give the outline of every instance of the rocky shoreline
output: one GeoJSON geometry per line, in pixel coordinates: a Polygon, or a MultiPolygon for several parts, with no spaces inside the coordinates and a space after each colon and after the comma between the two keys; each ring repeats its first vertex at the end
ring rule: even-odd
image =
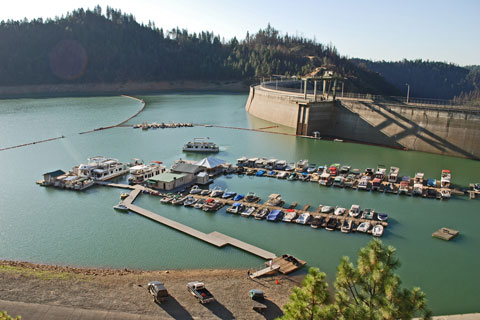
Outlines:
{"type": "Polygon", "coordinates": [[[34,85],[8,86],[0,86],[0,98],[46,97],[67,96],[87,96],[129,94],[150,94],[158,92],[173,91],[199,91],[248,92],[249,85],[245,82],[241,81],[200,81],[187,80],[183,81],[168,81],[146,82],[108,83],[87,83],[71,84],[73,83],[34,85]]]}

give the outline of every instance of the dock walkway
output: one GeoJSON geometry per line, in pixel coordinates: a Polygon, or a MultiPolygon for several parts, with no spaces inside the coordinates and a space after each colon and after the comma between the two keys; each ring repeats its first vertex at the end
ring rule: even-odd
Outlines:
{"type": "Polygon", "coordinates": [[[132,186],[123,184],[103,183],[99,183],[102,185],[127,189],[134,189],[130,193],[128,197],[123,200],[122,204],[128,208],[131,211],[157,222],[176,230],[191,236],[215,246],[220,248],[225,246],[228,244],[260,257],[266,260],[270,260],[276,258],[275,254],[239,240],[215,231],[209,234],[204,233],[195,229],[175,221],[159,215],[143,208],[133,205],[135,198],[146,188],[138,185],[132,186]]]}

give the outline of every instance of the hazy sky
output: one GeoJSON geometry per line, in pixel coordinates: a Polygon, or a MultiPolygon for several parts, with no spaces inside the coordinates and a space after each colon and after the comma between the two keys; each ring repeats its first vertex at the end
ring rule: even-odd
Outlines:
{"type": "Polygon", "coordinates": [[[243,39],[248,31],[252,33],[270,24],[282,33],[296,34],[315,39],[322,43],[333,43],[342,55],[379,60],[419,59],[451,62],[461,65],[480,64],[480,0],[401,0],[392,1],[386,0],[300,1],[287,0],[266,1],[238,0],[234,1],[204,0],[191,1],[187,0],[74,0],[45,0],[41,1],[25,0],[1,0],[0,20],[59,16],[78,7],[91,8],[98,4],[105,10],[107,5],[135,15],[137,21],[147,23],[150,19],[159,27],[170,29],[176,27],[185,28],[192,32],[207,30],[219,34],[227,39],[235,37],[243,39]]]}

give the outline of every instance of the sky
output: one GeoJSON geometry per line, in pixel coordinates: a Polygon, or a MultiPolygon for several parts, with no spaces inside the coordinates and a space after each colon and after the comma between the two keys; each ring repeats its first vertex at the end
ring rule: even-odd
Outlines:
{"type": "Polygon", "coordinates": [[[193,32],[212,31],[228,40],[234,37],[244,39],[247,32],[254,33],[270,24],[283,34],[301,35],[325,44],[332,43],[343,56],[377,60],[396,61],[404,59],[419,59],[454,63],[460,65],[480,65],[480,0],[395,0],[357,0],[330,1],[256,0],[196,0],[109,0],[45,0],[41,1],[25,0],[0,0],[0,20],[14,19],[53,18],[80,7],[93,9],[98,3],[104,9],[108,6],[133,14],[138,22],[148,23],[151,19],[159,28],[170,29],[177,27],[193,32]]]}

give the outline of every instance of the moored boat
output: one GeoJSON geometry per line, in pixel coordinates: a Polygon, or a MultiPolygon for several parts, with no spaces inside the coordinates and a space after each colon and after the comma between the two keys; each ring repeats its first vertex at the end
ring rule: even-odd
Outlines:
{"type": "Polygon", "coordinates": [[[287,209],[284,216],[282,220],[284,222],[291,222],[297,217],[297,213],[292,209],[287,209]]]}
{"type": "Polygon", "coordinates": [[[352,229],[352,225],[353,223],[352,219],[345,219],[342,224],[341,231],[341,232],[345,233],[349,233],[352,229]]]}
{"type": "Polygon", "coordinates": [[[383,225],[379,224],[378,224],[374,226],[372,230],[372,235],[376,237],[381,237],[383,235],[384,229],[383,225]]]}
{"type": "Polygon", "coordinates": [[[350,216],[355,218],[359,216],[361,212],[360,207],[359,205],[353,204],[349,210],[349,214],[350,216]]]}
{"type": "Polygon", "coordinates": [[[311,214],[306,212],[304,213],[303,213],[296,219],[296,223],[305,225],[306,224],[310,221],[311,217],[311,214]]]}
{"type": "Polygon", "coordinates": [[[257,220],[261,220],[266,218],[269,215],[270,211],[268,208],[262,208],[261,210],[257,211],[258,212],[254,214],[254,218],[257,220]]]}
{"type": "Polygon", "coordinates": [[[124,212],[128,212],[128,208],[124,205],[123,204],[122,202],[119,202],[117,205],[113,206],[113,209],[124,212]]]}
{"type": "Polygon", "coordinates": [[[194,140],[186,143],[183,147],[183,151],[186,152],[208,152],[215,153],[219,152],[219,148],[218,147],[215,143],[206,141],[210,138],[194,138],[194,140]]]}
{"type": "Polygon", "coordinates": [[[326,224],[325,229],[329,231],[335,231],[337,227],[338,221],[338,219],[334,217],[330,217],[326,224]]]}
{"type": "Polygon", "coordinates": [[[390,167],[390,169],[387,181],[391,183],[396,183],[398,179],[399,169],[398,167],[390,167]]]}
{"type": "Polygon", "coordinates": [[[254,214],[256,210],[256,207],[252,206],[248,206],[250,207],[246,207],[244,211],[240,214],[243,216],[248,217],[254,214]]]}
{"type": "Polygon", "coordinates": [[[357,227],[356,231],[361,232],[367,233],[370,228],[370,223],[368,222],[363,222],[357,227]]]}
{"type": "Polygon", "coordinates": [[[226,210],[227,213],[238,214],[242,213],[243,212],[245,208],[243,204],[239,202],[235,202],[237,203],[234,203],[228,208],[226,210]]]}
{"type": "Polygon", "coordinates": [[[267,221],[275,222],[280,221],[283,217],[284,214],[282,210],[276,209],[270,212],[267,217],[267,221]]]}
{"type": "Polygon", "coordinates": [[[346,209],[342,207],[337,207],[334,212],[335,215],[337,216],[341,216],[345,213],[346,209]]]}

